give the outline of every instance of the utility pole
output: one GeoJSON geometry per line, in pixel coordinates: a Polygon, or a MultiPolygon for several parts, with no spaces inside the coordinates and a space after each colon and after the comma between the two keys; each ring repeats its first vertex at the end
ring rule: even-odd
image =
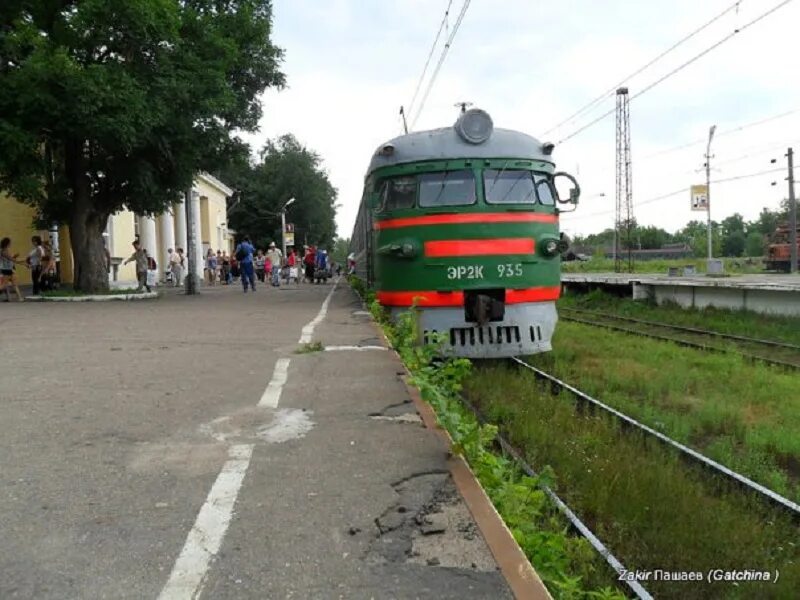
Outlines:
{"type": "Polygon", "coordinates": [[[713,259],[712,234],[712,230],[710,208],[710,183],[711,161],[710,147],[716,129],[716,125],[712,125],[709,131],[707,150],[705,157],[706,161],[705,165],[706,169],[706,194],[707,216],[707,241],[708,259],[713,259]]]}
{"type": "Polygon", "coordinates": [[[787,152],[788,166],[789,198],[790,234],[789,238],[790,242],[790,273],[796,273],[798,268],[798,250],[797,227],[797,205],[795,196],[794,181],[793,148],[789,147],[787,152]]]}
{"type": "Polygon", "coordinates": [[[632,196],[632,173],[629,102],[628,88],[622,87],[616,90],[616,192],[614,251],[615,271],[620,273],[623,269],[620,248],[622,240],[621,230],[624,225],[628,256],[626,271],[633,272],[633,232],[634,222],[632,196]]]}
{"type": "Polygon", "coordinates": [[[196,263],[197,259],[196,252],[196,223],[194,222],[193,201],[193,191],[191,183],[185,194],[185,202],[187,238],[187,263],[188,269],[185,282],[185,291],[186,295],[194,295],[198,294],[196,278],[196,263]]]}

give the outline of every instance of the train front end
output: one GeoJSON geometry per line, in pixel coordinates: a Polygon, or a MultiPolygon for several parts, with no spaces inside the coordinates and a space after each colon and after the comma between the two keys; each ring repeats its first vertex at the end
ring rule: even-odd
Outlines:
{"type": "Polygon", "coordinates": [[[497,358],[549,351],[557,319],[555,303],[560,294],[560,254],[563,249],[558,227],[559,203],[577,203],[579,190],[572,176],[554,173],[551,146],[519,132],[494,128],[489,115],[479,109],[464,112],[453,127],[404,135],[378,148],[368,174],[365,201],[372,210],[368,277],[380,303],[395,314],[417,306],[422,339],[428,343],[443,343],[445,353],[472,358],[497,358]],[[564,202],[559,199],[554,182],[561,176],[573,186],[564,202]]]}

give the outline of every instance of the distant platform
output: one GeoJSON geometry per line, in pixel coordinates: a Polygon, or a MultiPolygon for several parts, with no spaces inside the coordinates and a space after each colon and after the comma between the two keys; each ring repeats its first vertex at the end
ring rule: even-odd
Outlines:
{"type": "Polygon", "coordinates": [[[629,288],[632,299],[652,299],[658,303],[671,302],[686,307],[702,308],[710,306],[739,310],[749,310],[761,313],[800,316],[800,275],[780,274],[763,274],[720,276],[695,275],[687,276],[629,273],[562,273],[562,282],[568,289],[578,287],[601,288],[629,288]]]}

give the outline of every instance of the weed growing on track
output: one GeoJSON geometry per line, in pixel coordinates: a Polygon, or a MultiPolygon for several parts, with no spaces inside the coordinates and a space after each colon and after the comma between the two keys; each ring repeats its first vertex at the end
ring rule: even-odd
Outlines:
{"type": "Polygon", "coordinates": [[[394,323],[390,323],[384,310],[359,280],[351,281],[351,285],[365,299],[377,321],[382,324],[392,345],[398,352],[412,375],[412,383],[419,389],[422,397],[434,407],[440,425],[447,430],[453,441],[453,452],[463,455],[517,541],[555,598],[574,600],[618,600],[625,597],[616,589],[613,574],[584,538],[569,535],[566,521],[551,504],[541,489],[541,483],[552,484],[548,477],[533,478],[524,474],[513,461],[498,451],[494,444],[498,429],[492,425],[480,425],[473,414],[466,409],[459,398],[461,383],[471,370],[471,362],[465,359],[450,359],[435,363],[433,347],[416,345],[414,316],[411,311],[394,323]]]}
{"type": "Polygon", "coordinates": [[[751,363],[734,354],[717,354],[571,322],[559,322],[551,354],[532,357],[532,363],[548,371],[627,414],[704,453],[721,463],[796,501],[800,500],[800,378],[798,374],[761,364],[751,363]]]}
{"type": "Polygon", "coordinates": [[[558,493],[568,502],[629,569],[707,572],[711,568],[781,571],[778,584],[727,584],[644,582],[646,589],[660,598],[791,598],[800,586],[800,531],[790,518],[764,506],[763,500],[735,489],[682,461],[676,454],[637,433],[626,432],[604,415],[580,412],[569,394],[554,396],[529,373],[501,364],[476,369],[464,383],[466,397],[480,406],[490,421],[498,424],[537,469],[547,464],[556,473],[558,493]]]}
{"type": "Polygon", "coordinates": [[[318,341],[309,343],[305,343],[293,352],[296,354],[303,354],[314,353],[324,351],[324,345],[318,341]]]}
{"type": "Polygon", "coordinates": [[[668,324],[706,329],[723,333],[791,343],[800,345],[800,318],[796,317],[765,315],[747,311],[738,311],[714,308],[696,309],[685,309],[676,304],[669,304],[658,306],[652,303],[618,297],[596,290],[586,294],[567,294],[559,300],[558,306],[566,308],[576,308],[602,311],[623,316],[662,322],[668,324]]]}

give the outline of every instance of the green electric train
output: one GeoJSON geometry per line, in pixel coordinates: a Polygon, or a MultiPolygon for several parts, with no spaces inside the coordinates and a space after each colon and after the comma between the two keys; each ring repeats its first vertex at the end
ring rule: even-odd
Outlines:
{"type": "Polygon", "coordinates": [[[564,248],[559,232],[559,213],[567,206],[575,207],[581,191],[572,175],[554,172],[553,144],[542,143],[527,134],[494,127],[490,116],[484,110],[472,109],[461,113],[454,126],[405,134],[381,145],[373,156],[366,175],[364,190],[350,245],[356,273],[375,291],[378,301],[395,315],[416,305],[424,340],[444,338],[447,353],[472,358],[497,358],[549,351],[557,318],[555,303],[560,294],[560,255],[564,248]]]}

